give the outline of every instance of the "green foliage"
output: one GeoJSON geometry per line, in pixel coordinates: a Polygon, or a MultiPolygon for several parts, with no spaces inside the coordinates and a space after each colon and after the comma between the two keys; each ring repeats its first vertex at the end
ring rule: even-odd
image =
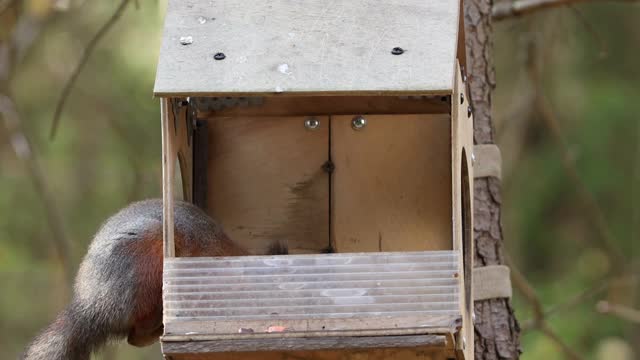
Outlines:
{"type": "MultiPolygon", "coordinates": [[[[546,95],[558,119],[581,180],[597,202],[613,235],[615,246],[620,249],[629,263],[638,258],[634,248],[640,229],[637,216],[640,206],[640,121],[637,52],[632,44],[640,35],[639,31],[630,26],[638,20],[638,8],[613,4],[580,6],[578,12],[568,9],[560,9],[523,20],[514,31],[505,33],[509,24],[498,26],[497,52],[526,53],[527,41],[535,41],[543,57],[542,80],[546,95]],[[606,57],[600,55],[603,45],[607,50],[606,57]]],[[[551,309],[598,285],[611,269],[613,260],[598,246],[600,234],[576,184],[567,176],[562,159],[563,148],[555,141],[538,111],[533,107],[519,115],[527,118],[519,156],[505,167],[512,168],[505,181],[503,207],[507,246],[513,259],[535,288],[546,310],[551,309]]],[[[587,359],[608,359],[614,357],[601,357],[602,349],[616,347],[606,342],[620,340],[638,356],[638,326],[610,315],[598,314],[595,303],[603,299],[638,309],[637,283],[631,282],[622,287],[614,285],[559,311],[549,319],[549,324],[565,343],[587,359]]],[[[534,329],[523,332],[523,359],[566,359],[551,339],[534,329]]],[[[498,91],[497,104],[515,101],[522,85],[513,79],[513,58],[497,58],[498,91]],[[504,66],[512,72],[501,72],[501,63],[512,63],[504,66]]],[[[532,318],[531,304],[517,295],[514,302],[521,323],[532,318]]],[[[497,135],[501,142],[514,144],[507,138],[515,133],[505,123],[506,133],[497,135]]],[[[503,154],[512,149],[502,147],[503,154]]]]}

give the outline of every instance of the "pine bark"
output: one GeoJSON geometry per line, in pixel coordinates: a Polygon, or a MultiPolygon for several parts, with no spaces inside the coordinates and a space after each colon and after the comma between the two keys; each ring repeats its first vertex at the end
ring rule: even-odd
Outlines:
{"type": "MultiPolygon", "coordinates": [[[[476,144],[488,144],[494,142],[494,133],[491,116],[491,94],[495,86],[495,74],[493,62],[493,39],[491,19],[493,0],[464,0],[466,39],[467,73],[474,116],[474,139],[476,144]]],[[[520,354],[520,329],[509,299],[493,299],[484,301],[475,301],[476,322],[475,327],[475,360],[519,359],[520,354]]],[[[501,185],[499,180],[494,178],[481,178],[474,181],[474,215],[475,267],[504,264],[503,243],[503,235],[501,223],[501,185]]]]}

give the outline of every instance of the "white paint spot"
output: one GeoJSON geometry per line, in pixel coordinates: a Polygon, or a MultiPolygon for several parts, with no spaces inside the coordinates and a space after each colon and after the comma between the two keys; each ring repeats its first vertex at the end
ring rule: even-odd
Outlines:
{"type": "Polygon", "coordinates": [[[201,17],[197,17],[199,18],[197,19],[200,24],[204,24],[208,21],[207,20],[204,16],[199,16],[201,17]]]}
{"type": "Polygon", "coordinates": [[[305,287],[305,283],[283,283],[279,285],[278,284],[278,288],[284,290],[297,290],[301,289],[305,287]]]}
{"type": "Polygon", "coordinates": [[[272,259],[265,259],[263,262],[265,265],[273,267],[281,267],[293,264],[291,259],[276,259],[270,258],[272,259]]]}
{"type": "Polygon", "coordinates": [[[284,88],[283,88],[280,86],[276,86],[275,88],[275,92],[277,93],[281,93],[284,92],[284,88]]]}
{"type": "Polygon", "coordinates": [[[320,295],[327,297],[362,297],[366,295],[367,289],[328,289],[322,291],[320,295]]]}
{"type": "Polygon", "coordinates": [[[238,58],[238,63],[246,63],[248,59],[247,58],[246,56],[242,56],[238,58]]]}
{"type": "Polygon", "coordinates": [[[184,36],[180,37],[180,43],[183,45],[189,45],[193,43],[193,37],[191,36],[184,36]]]}
{"type": "Polygon", "coordinates": [[[292,74],[291,73],[289,69],[289,65],[285,63],[284,64],[280,64],[278,67],[278,71],[283,74],[288,75],[292,74]]]}

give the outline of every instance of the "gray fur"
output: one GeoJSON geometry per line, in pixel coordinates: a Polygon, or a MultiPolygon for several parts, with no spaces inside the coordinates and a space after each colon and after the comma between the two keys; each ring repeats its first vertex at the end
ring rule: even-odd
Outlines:
{"type": "MultiPolygon", "coordinates": [[[[160,231],[162,224],[162,201],[157,199],[133,203],[107,220],[96,234],[80,266],[75,282],[73,299],[70,305],[58,315],[55,321],[46,328],[31,343],[22,358],[26,360],[88,360],[92,352],[98,349],[108,341],[126,337],[129,330],[127,324],[133,311],[136,292],[135,256],[130,253],[128,245],[143,238],[146,231],[160,231]]],[[[195,243],[210,256],[221,255],[221,239],[227,239],[219,226],[199,209],[188,203],[176,202],[175,211],[175,221],[176,233],[182,233],[186,241],[195,243]]],[[[178,255],[187,256],[192,254],[184,253],[178,255]]],[[[156,237],[161,241],[161,236],[156,237]]]]}

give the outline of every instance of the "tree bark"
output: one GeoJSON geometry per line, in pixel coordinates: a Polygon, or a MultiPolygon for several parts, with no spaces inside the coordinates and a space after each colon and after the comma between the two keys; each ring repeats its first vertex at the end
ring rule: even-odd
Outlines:
{"type": "MultiPolygon", "coordinates": [[[[474,139],[476,144],[494,143],[494,134],[491,119],[491,93],[495,86],[495,75],[492,54],[493,39],[492,32],[492,0],[465,0],[464,4],[466,39],[467,73],[474,116],[474,139]]],[[[518,359],[520,354],[520,328],[509,299],[493,299],[475,302],[475,359],[483,360],[506,359],[518,359]]],[[[503,244],[503,235],[501,223],[501,184],[497,178],[480,178],[475,180],[474,189],[474,212],[475,266],[499,265],[504,263],[503,244]]]]}

